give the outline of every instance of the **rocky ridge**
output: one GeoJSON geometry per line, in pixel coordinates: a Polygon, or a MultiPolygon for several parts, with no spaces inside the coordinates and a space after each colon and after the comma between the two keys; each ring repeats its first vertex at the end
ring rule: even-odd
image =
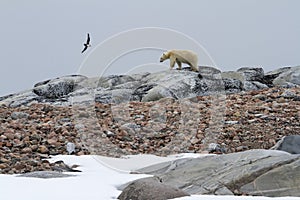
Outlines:
{"type": "Polygon", "coordinates": [[[222,150],[214,152],[227,154],[255,149],[269,149],[285,136],[294,135],[299,135],[300,127],[299,119],[300,115],[300,67],[292,67],[282,68],[265,74],[262,68],[242,68],[234,72],[222,72],[216,68],[204,67],[199,71],[201,75],[188,71],[165,71],[154,73],[149,73],[91,78],[78,75],[62,77],[37,83],[33,89],[16,94],[0,97],[0,173],[12,174],[39,171],[72,171],[72,167],[66,166],[62,163],[50,163],[45,159],[52,155],[67,154],[66,144],[73,143],[75,147],[73,154],[80,155],[93,153],[101,155],[118,157],[130,154],[148,153],[164,156],[171,154],[188,152],[199,153],[215,150],[210,148],[212,143],[222,150]]]}

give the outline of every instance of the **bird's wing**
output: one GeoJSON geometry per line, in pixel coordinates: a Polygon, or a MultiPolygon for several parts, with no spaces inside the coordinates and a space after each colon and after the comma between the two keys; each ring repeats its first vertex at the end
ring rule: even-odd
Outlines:
{"type": "Polygon", "coordinates": [[[87,37],[87,44],[89,44],[90,40],[90,36],[88,32],[87,37]]]}
{"type": "Polygon", "coordinates": [[[88,47],[86,44],[85,46],[81,53],[83,53],[88,47]]]}

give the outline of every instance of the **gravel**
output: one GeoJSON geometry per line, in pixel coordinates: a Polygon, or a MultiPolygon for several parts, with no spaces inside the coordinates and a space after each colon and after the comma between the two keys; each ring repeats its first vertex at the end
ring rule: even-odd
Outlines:
{"type": "Polygon", "coordinates": [[[199,153],[206,152],[211,143],[217,144],[228,153],[243,151],[251,149],[268,149],[275,145],[283,136],[300,134],[300,87],[293,88],[271,88],[255,91],[246,92],[224,96],[203,96],[190,99],[178,100],[167,98],[154,102],[129,102],[116,105],[95,103],[91,106],[74,106],[64,107],[47,104],[33,104],[29,107],[22,106],[13,108],[0,105],[0,174],[17,174],[38,171],[55,171],[55,165],[45,160],[53,155],[64,154],[69,154],[65,145],[73,143],[76,149],[71,153],[76,155],[97,154],[106,156],[119,157],[123,155],[144,153],[165,156],[171,154],[188,152],[199,153]]]}

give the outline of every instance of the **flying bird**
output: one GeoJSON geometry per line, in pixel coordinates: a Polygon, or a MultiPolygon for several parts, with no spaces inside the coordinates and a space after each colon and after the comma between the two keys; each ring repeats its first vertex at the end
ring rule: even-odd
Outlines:
{"type": "Polygon", "coordinates": [[[89,47],[91,47],[90,40],[90,36],[88,32],[87,36],[87,40],[85,44],[84,43],[84,48],[81,53],[83,53],[85,51],[87,51],[85,50],[89,47]]]}

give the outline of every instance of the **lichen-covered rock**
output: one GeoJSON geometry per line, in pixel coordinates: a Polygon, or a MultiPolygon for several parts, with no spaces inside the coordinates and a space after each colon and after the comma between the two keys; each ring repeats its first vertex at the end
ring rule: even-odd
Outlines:
{"type": "Polygon", "coordinates": [[[291,67],[290,69],[286,70],[285,70],[281,73],[280,73],[278,77],[273,80],[273,84],[277,86],[282,86],[294,84],[295,85],[300,85],[300,66],[296,66],[298,67],[291,67]]]}
{"type": "Polygon", "coordinates": [[[41,96],[48,99],[55,99],[63,97],[74,91],[77,89],[78,83],[88,78],[80,75],[72,75],[70,76],[66,76],[55,79],[40,82],[34,85],[33,92],[39,96],[41,96]]]}
{"type": "Polygon", "coordinates": [[[237,72],[242,74],[244,78],[245,81],[256,81],[261,82],[263,80],[264,76],[264,72],[263,68],[259,67],[244,67],[239,69],[238,68],[237,72]]]}

